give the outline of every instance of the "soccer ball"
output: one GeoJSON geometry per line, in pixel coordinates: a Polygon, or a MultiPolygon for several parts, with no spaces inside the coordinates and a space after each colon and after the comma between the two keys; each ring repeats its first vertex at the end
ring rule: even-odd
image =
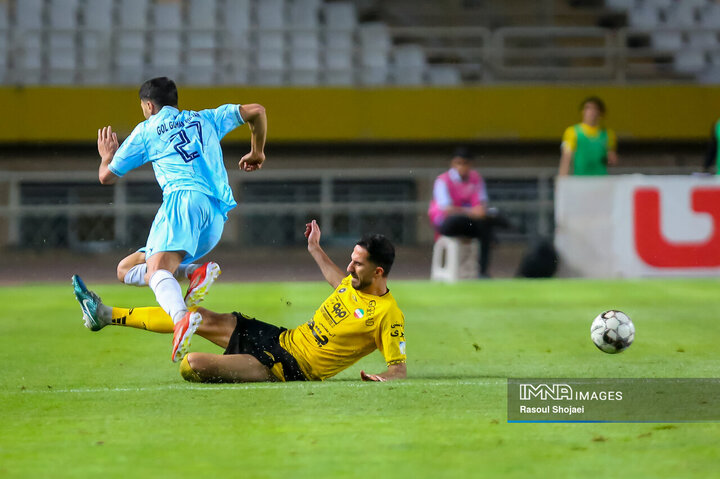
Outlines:
{"type": "Polygon", "coordinates": [[[609,310],[598,315],[594,320],[591,326],[591,338],[594,344],[602,351],[611,354],[615,354],[621,352],[629,347],[633,343],[635,332],[635,328],[633,323],[629,317],[623,312],[615,310],[609,310]]]}

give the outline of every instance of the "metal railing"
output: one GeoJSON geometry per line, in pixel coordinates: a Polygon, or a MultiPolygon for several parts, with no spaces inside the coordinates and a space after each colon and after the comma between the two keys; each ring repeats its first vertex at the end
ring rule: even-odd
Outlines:
{"type": "MultiPolygon", "coordinates": [[[[295,226],[316,217],[323,226],[323,236],[327,241],[342,243],[347,238],[354,238],[366,228],[384,231],[401,245],[432,242],[433,234],[426,215],[434,178],[444,170],[432,168],[388,168],[380,169],[267,170],[266,175],[248,175],[230,171],[229,178],[240,207],[230,212],[223,240],[230,244],[247,244],[254,241],[281,245],[293,240],[301,241],[301,230],[295,226]],[[260,191],[267,191],[269,184],[281,187],[282,193],[259,196],[250,194],[253,184],[261,185],[260,191]],[[293,235],[284,242],[274,236],[281,234],[293,235]]],[[[96,173],[87,171],[19,172],[0,171],[0,190],[7,190],[7,203],[0,203],[0,246],[31,247],[59,246],[75,249],[106,249],[122,245],[137,245],[144,241],[160,200],[159,188],[154,183],[152,172],[139,171],[110,188],[98,185],[96,173]],[[66,184],[68,193],[53,196],[48,189],[66,184]],[[145,197],[137,194],[139,184],[151,192],[145,197]],[[28,185],[38,189],[34,200],[28,193],[28,185]]],[[[491,197],[491,204],[511,219],[517,228],[504,234],[506,240],[523,240],[551,234],[553,227],[553,180],[556,168],[488,168],[483,171],[491,197]]]]}

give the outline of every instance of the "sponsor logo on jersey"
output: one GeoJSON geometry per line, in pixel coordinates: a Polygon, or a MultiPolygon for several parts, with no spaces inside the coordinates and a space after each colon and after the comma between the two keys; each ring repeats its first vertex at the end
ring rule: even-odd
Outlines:
{"type": "Polygon", "coordinates": [[[359,319],[360,319],[364,316],[365,312],[363,309],[357,308],[359,309],[355,309],[354,314],[355,317],[359,319]]]}
{"type": "Polygon", "coordinates": [[[343,287],[344,288],[339,289],[338,292],[339,293],[344,293],[347,289],[343,287]]]}

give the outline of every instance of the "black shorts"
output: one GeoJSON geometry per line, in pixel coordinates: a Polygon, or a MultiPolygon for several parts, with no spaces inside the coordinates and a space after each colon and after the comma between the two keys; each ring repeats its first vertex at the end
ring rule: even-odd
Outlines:
{"type": "Polygon", "coordinates": [[[232,334],[224,354],[248,354],[254,357],[262,364],[270,369],[277,363],[282,364],[283,374],[286,381],[307,381],[294,357],[279,344],[279,335],[287,329],[262,322],[238,312],[232,312],[238,322],[232,334]]]}

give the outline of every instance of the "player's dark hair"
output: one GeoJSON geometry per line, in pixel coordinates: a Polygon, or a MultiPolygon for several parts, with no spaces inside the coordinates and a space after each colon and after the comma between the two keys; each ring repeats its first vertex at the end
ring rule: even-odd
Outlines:
{"type": "Polygon", "coordinates": [[[177,107],[178,103],[178,94],[176,85],[174,81],[166,77],[158,77],[146,81],[142,84],[139,90],[139,96],[142,101],[148,100],[152,101],[157,107],[161,108],[165,106],[177,107]]]}
{"type": "Polygon", "coordinates": [[[368,251],[368,261],[384,269],[383,276],[388,276],[395,257],[395,249],[390,240],[380,234],[364,235],[356,244],[368,251]]]}
{"type": "Polygon", "coordinates": [[[472,161],[474,158],[474,156],[472,152],[468,147],[464,146],[459,146],[454,149],[453,156],[453,158],[458,157],[468,160],[472,161]]]}
{"type": "Polygon", "coordinates": [[[591,103],[595,105],[602,114],[604,115],[606,111],[605,103],[602,99],[596,96],[591,96],[584,99],[580,105],[580,111],[584,108],[587,103],[591,103]]]}

